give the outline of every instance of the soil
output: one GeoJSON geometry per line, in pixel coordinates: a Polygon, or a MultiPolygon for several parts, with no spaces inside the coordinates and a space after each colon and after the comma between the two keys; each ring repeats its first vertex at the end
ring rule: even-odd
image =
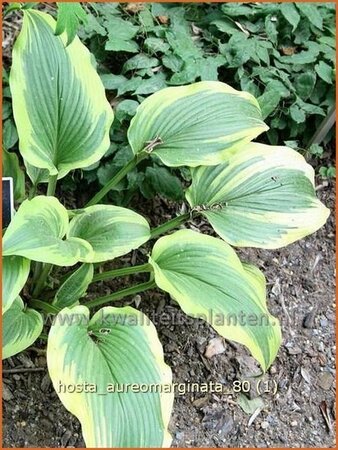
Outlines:
{"type": "MultiPolygon", "coordinates": [[[[264,271],[268,284],[268,306],[271,313],[279,318],[282,324],[283,342],[275,362],[263,378],[256,363],[242,346],[223,340],[217,342],[223,352],[208,358],[205,351],[211,340],[217,336],[214,330],[202,321],[192,321],[181,312],[177,304],[165,294],[154,290],[128,299],[119,304],[135,304],[155,322],[164,350],[166,363],[172,367],[174,383],[192,383],[219,382],[229,388],[229,394],[212,393],[176,395],[170,426],[174,447],[335,447],[335,308],[334,185],[322,181],[318,189],[318,195],[333,211],[326,225],[316,233],[286,248],[274,251],[243,249],[238,251],[242,260],[254,263],[264,271]],[[249,381],[251,386],[250,393],[235,393],[233,385],[234,380],[249,381]],[[269,392],[258,394],[256,390],[257,380],[269,381],[263,385],[269,392]],[[257,402],[244,412],[240,405],[248,398],[257,402]],[[167,324],[169,314],[175,317],[175,325],[167,324]]],[[[4,361],[3,447],[84,447],[80,426],[77,420],[64,409],[53,389],[47,372],[43,341],[37,341],[34,346],[21,354],[4,361]],[[26,371],[17,373],[18,368],[26,371]]],[[[148,216],[153,226],[175,216],[175,206],[162,199],[140,204],[138,210],[148,216]]],[[[117,281],[96,283],[89,293],[89,299],[124,287],[117,281]]],[[[121,263],[136,264],[146,261],[147,249],[126,256],[121,263]]],[[[186,224],[191,228],[214,234],[205,222],[186,224]]],[[[142,274],[131,278],[122,279],[122,283],[143,281],[142,274]]]]}

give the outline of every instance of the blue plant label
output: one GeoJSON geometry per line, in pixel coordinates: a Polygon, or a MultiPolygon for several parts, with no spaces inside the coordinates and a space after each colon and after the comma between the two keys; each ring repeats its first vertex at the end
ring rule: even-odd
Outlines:
{"type": "Polygon", "coordinates": [[[14,209],[14,201],[13,182],[13,178],[9,177],[3,177],[2,180],[2,228],[6,228],[9,224],[12,218],[13,213],[14,209]]]}

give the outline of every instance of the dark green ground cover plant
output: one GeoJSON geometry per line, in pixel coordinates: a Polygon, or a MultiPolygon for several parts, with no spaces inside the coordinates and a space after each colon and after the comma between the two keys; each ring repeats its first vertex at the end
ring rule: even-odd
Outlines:
{"type": "MultiPolygon", "coordinates": [[[[215,4],[110,4],[90,3],[76,6],[67,16],[72,36],[78,27],[81,38],[96,57],[99,73],[115,112],[116,119],[111,128],[111,145],[101,160],[83,171],[72,172],[63,180],[62,189],[66,192],[75,190],[86,182],[90,189],[96,189],[97,184],[103,186],[131,158],[132,154],[127,138],[128,127],[138,105],[149,95],[165,87],[203,81],[216,80],[231,84],[234,88],[252,93],[259,101],[264,119],[270,128],[262,137],[262,141],[272,145],[283,142],[300,152],[318,168],[318,172],[325,177],[335,176],[335,169],[332,163],[333,130],[320,144],[308,145],[314,132],[334,106],[335,92],[335,7],[333,3],[303,4],[291,3],[255,4],[242,5],[237,3],[215,4]]],[[[144,161],[111,190],[108,195],[115,204],[126,206],[139,194],[148,199],[160,194],[166,198],[177,201],[184,200],[183,188],[190,180],[190,174],[186,170],[167,168],[156,156],[144,161]]],[[[4,147],[9,150],[16,145],[18,138],[12,115],[8,81],[5,76],[4,129],[4,147]]],[[[66,19],[61,18],[61,29],[66,19]]]]}
{"type": "Polygon", "coordinates": [[[167,430],[173,401],[171,370],[164,362],[163,351],[154,326],[146,316],[135,308],[110,306],[114,301],[157,287],[170,295],[188,316],[206,319],[220,335],[244,345],[266,372],[275,358],[282,340],[279,320],[269,314],[266,302],[266,280],[259,269],[240,260],[232,247],[280,248],[316,231],[325,223],[330,211],[315,197],[314,170],[297,151],[288,147],[267,145],[251,141],[267,130],[259,104],[253,95],[218,81],[204,81],[162,89],[140,102],[127,130],[129,153],[122,144],[118,151],[130,157],[85,205],[68,210],[55,195],[57,183],[72,171],[83,170],[100,161],[110,148],[111,124],[116,121],[92,56],[74,32],[80,9],[64,10],[58,23],[48,14],[26,7],[21,31],[15,42],[9,82],[20,151],[31,187],[26,193],[25,175],[14,152],[4,151],[5,175],[14,177],[18,208],[3,237],[3,358],[8,358],[24,350],[40,337],[47,339],[47,365],[54,387],[63,405],[80,420],[87,447],[153,447],[170,446],[171,438],[167,430]],[[103,202],[108,192],[127,177],[134,168],[153,157],[165,168],[187,168],[191,181],[184,193],[189,211],[151,230],[146,218],[130,209],[103,202]],[[148,281],[93,299],[86,298],[86,291],[92,283],[136,273],[148,273],[148,281]],[[152,249],[143,264],[105,271],[102,265],[146,244],[152,249]],[[167,234],[192,217],[204,217],[219,237],[215,238],[186,228],[167,234]],[[244,315],[246,319],[239,323],[226,319],[244,315]],[[73,20],[64,20],[64,12],[72,13],[73,20]]]}

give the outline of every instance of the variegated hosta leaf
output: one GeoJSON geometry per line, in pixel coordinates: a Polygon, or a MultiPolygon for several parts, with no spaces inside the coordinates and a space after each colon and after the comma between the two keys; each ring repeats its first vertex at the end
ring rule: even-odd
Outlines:
{"type": "Polygon", "coordinates": [[[281,342],[281,333],[278,320],[269,314],[266,304],[265,279],[263,274],[255,267],[247,264],[242,264],[233,249],[224,241],[189,230],[181,230],[170,235],[159,239],[154,246],[150,260],[155,272],[155,282],[160,288],[169,293],[177,301],[184,312],[190,316],[206,320],[221,336],[245,345],[265,371],[274,360],[281,342]]]}
{"type": "Polygon", "coordinates": [[[70,307],[78,303],[78,300],[85,294],[87,289],[93,278],[94,269],[92,264],[83,264],[73,273],[72,273],[60,287],[55,295],[54,299],[52,303],[56,306],[61,309],[65,307],[70,307]]]}
{"type": "Polygon", "coordinates": [[[202,81],[188,86],[166,88],[150,96],[139,106],[128,130],[128,139],[135,155],[145,149],[155,154],[168,166],[184,166],[215,165],[221,163],[229,152],[233,151],[268,129],[263,121],[258,103],[252,95],[246,92],[240,92],[221,82],[202,81]]]}
{"type": "Polygon", "coordinates": [[[20,297],[17,297],[10,307],[3,316],[3,340],[2,359],[5,359],[19,353],[27,348],[34,343],[41,333],[43,328],[43,320],[40,313],[32,309],[26,307],[20,297]]]}
{"type": "Polygon", "coordinates": [[[150,237],[149,224],[142,216],[128,209],[109,205],[94,205],[86,208],[82,210],[71,220],[68,235],[69,238],[77,237],[88,241],[95,252],[82,261],[89,262],[100,262],[112,259],[125,254],[146,242],[150,237]]]}
{"type": "Polygon", "coordinates": [[[27,259],[20,256],[3,256],[2,261],[2,315],[10,308],[12,304],[19,294],[24,286],[27,280],[29,274],[30,268],[30,261],[27,259]]]}
{"type": "Polygon", "coordinates": [[[10,80],[13,104],[13,112],[19,136],[21,155],[33,166],[42,169],[48,169],[51,175],[65,176],[70,170],[89,166],[99,160],[109,147],[109,131],[113,118],[113,112],[106,99],[103,85],[93,65],[90,53],[77,37],[69,46],[65,48],[67,37],[66,32],[57,38],[54,34],[55,28],[55,20],[47,14],[34,10],[25,10],[22,28],[13,49],[13,59],[10,80]]]}
{"type": "Polygon", "coordinates": [[[13,218],[6,231],[3,240],[3,256],[18,255],[37,261],[63,266],[70,266],[75,264],[79,261],[89,257],[93,251],[89,243],[80,238],[70,238],[66,240],[61,239],[65,236],[69,224],[67,211],[64,207],[55,197],[45,196],[38,196],[30,200],[25,200],[21,205],[13,218]]]}
{"type": "Polygon", "coordinates": [[[89,310],[84,306],[76,306],[71,309],[65,308],[58,315],[49,333],[47,353],[48,368],[55,389],[64,406],[79,419],[87,447],[98,448],[103,447],[107,448],[154,447],[169,446],[171,440],[167,430],[174,395],[168,392],[168,387],[171,383],[171,370],[164,362],[162,349],[154,326],[144,314],[130,307],[119,308],[111,307],[102,308],[89,321],[89,310]],[[167,393],[154,388],[155,384],[167,386],[167,393]],[[131,385],[141,388],[145,391],[132,392],[131,385]],[[81,390],[86,382],[87,392],[81,390]],[[71,388],[78,386],[78,392],[71,388]],[[88,392],[93,387],[96,392],[88,392]],[[115,392],[110,392],[115,385],[115,392]]]}
{"type": "Polygon", "coordinates": [[[287,147],[276,147],[251,142],[238,151],[223,164],[216,167],[200,167],[192,170],[192,184],[185,195],[192,207],[198,207],[219,235],[230,244],[237,246],[247,246],[273,249],[285,246],[318,230],[327,220],[330,211],[316,198],[314,186],[314,172],[312,168],[298,152],[287,147]]]}

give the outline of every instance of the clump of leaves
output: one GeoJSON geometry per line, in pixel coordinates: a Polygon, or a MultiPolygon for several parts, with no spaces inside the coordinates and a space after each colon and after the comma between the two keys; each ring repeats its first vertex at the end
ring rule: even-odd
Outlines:
{"type": "MultiPolygon", "coordinates": [[[[268,129],[263,120],[259,104],[253,95],[217,81],[205,81],[162,89],[142,101],[127,129],[128,148],[110,142],[112,129],[118,133],[121,123],[112,128],[115,116],[89,50],[74,33],[74,21],[61,22],[62,34],[51,15],[27,8],[15,45],[9,81],[20,152],[26,171],[21,167],[14,152],[4,152],[4,174],[13,177],[19,206],[3,235],[3,358],[8,358],[26,349],[41,336],[42,331],[47,332],[47,366],[53,385],[63,405],[80,420],[85,444],[91,448],[130,448],[169,447],[171,442],[168,426],[174,396],[171,369],[165,364],[162,347],[153,324],[143,313],[130,306],[116,307],[110,304],[135,294],[157,288],[170,295],[188,316],[207,321],[222,337],[246,346],[265,372],[275,359],[281,342],[281,330],[278,319],[269,314],[266,298],[266,279],[258,268],[240,260],[232,246],[272,249],[283,247],[316,231],[326,222],[330,212],[316,197],[313,169],[298,152],[288,147],[266,145],[251,141],[268,129]],[[190,172],[191,183],[184,193],[189,210],[151,230],[147,219],[135,211],[112,204],[99,203],[117,184],[131,181],[135,169],[146,162],[145,175],[167,189],[168,175],[164,168],[184,168],[190,172]],[[87,169],[106,157],[108,153],[128,160],[105,180],[105,185],[83,206],[79,202],[69,211],[55,195],[57,183],[71,172],[87,169]],[[99,297],[96,290],[87,296],[92,284],[110,279],[139,273],[148,274],[147,281],[99,297]],[[147,249],[140,250],[143,264],[104,271],[105,264],[147,244],[147,249]],[[188,229],[174,230],[195,217],[206,219],[219,237],[213,237],[188,229]],[[47,195],[36,195],[36,184],[48,185],[40,189],[47,195]],[[27,196],[25,180],[33,186],[27,196]]],[[[69,11],[82,20],[82,12],[71,5],[69,11]]]]}
{"type": "MultiPolygon", "coordinates": [[[[114,94],[118,121],[126,125],[135,112],[137,105],[146,96],[166,86],[185,84],[201,80],[221,80],[256,96],[262,108],[262,113],[270,128],[265,139],[272,144],[287,140],[297,141],[297,148],[305,148],[312,135],[334,104],[335,56],[335,10],[332,4],[302,4],[292,3],[243,5],[235,3],[208,5],[195,5],[145,4],[130,6],[114,4],[96,6],[88,24],[81,32],[101,62],[102,78],[105,87],[114,94]]],[[[149,178],[149,171],[137,176],[141,191],[145,196],[149,196],[148,186],[160,193],[161,188],[154,179],[149,178]]],[[[98,174],[101,184],[106,180],[101,175],[112,169],[108,158],[104,169],[100,169],[98,174]]],[[[174,178],[171,190],[178,193],[174,187],[178,180],[174,178]]],[[[332,133],[327,136],[324,146],[332,139],[332,133]]],[[[130,189],[132,185],[119,186],[121,190],[130,189]]]]}
{"type": "MultiPolygon", "coordinates": [[[[284,141],[294,141],[293,148],[306,149],[313,133],[334,104],[335,54],[335,10],[333,4],[307,4],[287,3],[242,5],[238,3],[212,4],[146,4],[92,3],[81,7],[77,4],[68,16],[62,15],[61,3],[58,17],[59,29],[69,26],[69,32],[73,37],[75,27],[79,27],[79,35],[96,57],[100,76],[116,114],[116,119],[111,130],[111,146],[102,160],[84,171],[80,176],[72,174],[64,180],[63,189],[74,190],[85,181],[93,187],[96,183],[102,186],[130,159],[131,152],[126,135],[129,124],[139,104],[149,95],[167,86],[180,85],[207,80],[219,80],[251,93],[257,98],[261,106],[263,116],[270,128],[263,140],[272,144],[284,141]]],[[[166,167],[154,156],[132,171],[124,181],[118,184],[109,193],[110,200],[117,204],[126,206],[140,192],[146,198],[151,198],[157,193],[173,200],[183,199],[183,189],[190,176],[180,170],[166,167]],[[155,174],[157,168],[161,168],[161,178],[155,174]]],[[[10,111],[10,99],[6,99],[4,106],[4,145],[8,150],[17,144],[17,135],[10,111]]],[[[322,145],[330,149],[331,131],[322,145]]],[[[325,164],[318,155],[316,163],[320,166],[325,164]]],[[[11,95],[5,85],[5,96],[11,95]]]]}

